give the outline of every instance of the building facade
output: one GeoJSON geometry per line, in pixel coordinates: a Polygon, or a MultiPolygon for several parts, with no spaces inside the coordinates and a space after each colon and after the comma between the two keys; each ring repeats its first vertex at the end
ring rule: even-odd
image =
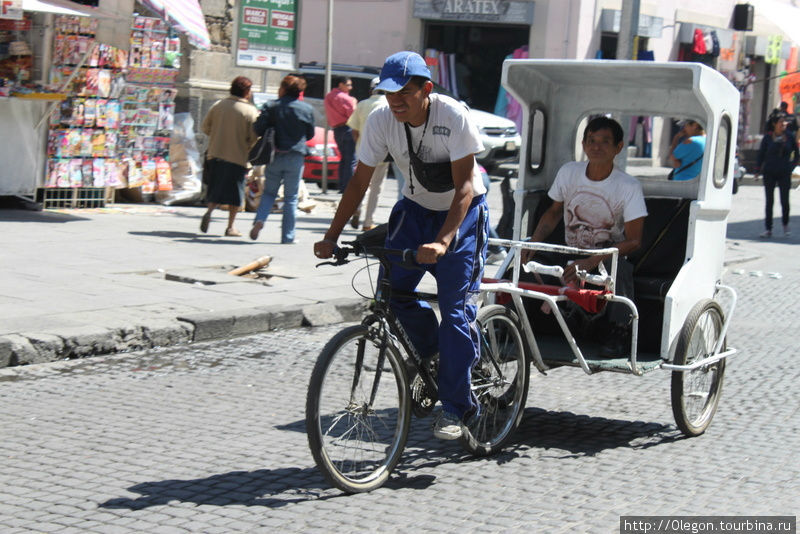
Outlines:
{"type": "MultiPolygon", "coordinates": [[[[739,146],[750,144],[761,133],[766,115],[782,99],[778,92],[779,73],[796,71],[795,43],[775,19],[774,3],[799,13],[789,0],[753,0],[750,20],[742,19],[738,0],[664,0],[660,1],[598,0],[333,0],[332,51],[333,63],[380,66],[387,55],[402,49],[414,49],[427,56],[438,82],[475,108],[501,113],[502,91],[500,85],[502,62],[507,57],[567,59],[616,58],[624,12],[638,6],[639,22],[633,38],[633,58],[661,61],[699,61],[714,67],[742,90],[744,121],[739,133],[739,146]]],[[[191,50],[182,78],[183,107],[200,116],[226,90],[230,79],[239,74],[250,75],[259,91],[273,92],[284,72],[235,68],[231,46],[234,33],[237,8],[235,0],[200,0],[214,45],[211,51],[191,50]]],[[[299,0],[297,28],[297,61],[325,62],[328,26],[328,0],[299,0]]]]}

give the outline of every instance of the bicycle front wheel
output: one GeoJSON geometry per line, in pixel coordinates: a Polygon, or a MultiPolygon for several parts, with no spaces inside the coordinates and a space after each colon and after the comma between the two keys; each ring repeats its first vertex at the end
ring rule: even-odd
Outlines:
{"type": "Polygon", "coordinates": [[[389,343],[381,350],[382,338],[364,325],[356,325],[342,330],[328,342],[321,352],[312,374],[308,391],[306,410],[306,427],[310,448],[317,466],[332,485],[348,493],[371,491],[383,485],[400,459],[408,436],[411,414],[405,365],[396,348],[389,343]]]}
{"type": "Polygon", "coordinates": [[[477,318],[480,334],[480,358],[472,373],[472,391],[477,397],[480,408],[480,414],[468,422],[462,437],[462,444],[466,450],[475,455],[488,455],[499,451],[518,426],[521,420],[527,396],[530,370],[516,314],[512,310],[500,305],[490,305],[480,309],[477,318]]]}

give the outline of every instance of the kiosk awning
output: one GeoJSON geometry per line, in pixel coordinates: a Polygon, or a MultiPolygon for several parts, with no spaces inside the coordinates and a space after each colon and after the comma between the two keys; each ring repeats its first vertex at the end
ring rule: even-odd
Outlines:
{"type": "Polygon", "coordinates": [[[79,16],[88,16],[103,19],[111,19],[116,20],[126,18],[114,10],[115,6],[107,6],[102,3],[97,7],[92,7],[65,0],[23,0],[22,5],[23,10],[27,11],[48,13],[79,16]]]}
{"type": "Polygon", "coordinates": [[[198,0],[138,0],[143,4],[163,17],[167,22],[186,35],[191,44],[199,48],[210,49],[210,38],[202,11],[198,0]]]}

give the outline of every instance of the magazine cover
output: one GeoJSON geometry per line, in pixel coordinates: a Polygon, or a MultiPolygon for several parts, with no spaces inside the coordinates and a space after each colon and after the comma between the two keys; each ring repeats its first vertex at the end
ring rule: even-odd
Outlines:
{"type": "Polygon", "coordinates": [[[120,162],[111,158],[105,160],[105,186],[109,187],[120,188],[125,186],[120,168],[120,162]]]}
{"type": "Polygon", "coordinates": [[[97,77],[97,95],[104,98],[108,98],[111,92],[112,78],[112,74],[110,70],[103,69],[99,69],[97,77]]]}
{"type": "Polygon", "coordinates": [[[99,92],[99,83],[100,69],[96,68],[90,68],[86,70],[85,86],[84,87],[83,94],[87,96],[97,96],[99,92]]]}
{"type": "Polygon", "coordinates": [[[109,100],[106,104],[105,110],[106,120],[106,128],[113,129],[119,128],[120,124],[120,105],[119,101],[115,100],[109,100]]]}
{"type": "Polygon", "coordinates": [[[90,99],[85,99],[84,103],[83,126],[88,127],[94,127],[96,122],[96,100],[92,98],[88,98],[90,99]]]}
{"type": "Polygon", "coordinates": [[[170,164],[163,158],[157,158],[156,161],[157,187],[159,191],[170,191],[173,189],[170,164]]]}
{"type": "Polygon", "coordinates": [[[57,187],[70,187],[70,181],[69,174],[70,170],[69,161],[71,160],[59,160],[57,167],[57,179],[56,183],[57,187]]]}
{"type": "Polygon", "coordinates": [[[48,172],[46,180],[44,187],[52,188],[53,187],[57,187],[58,181],[58,159],[48,159],[48,172]]]}
{"type": "Polygon", "coordinates": [[[105,187],[105,164],[104,159],[100,158],[96,158],[92,160],[93,187],[105,187]]]}
{"type": "Polygon", "coordinates": [[[92,148],[92,156],[97,157],[105,157],[106,137],[105,131],[100,129],[96,129],[93,133],[91,138],[92,148]]]}
{"type": "Polygon", "coordinates": [[[159,105],[158,123],[158,130],[172,130],[174,123],[174,114],[175,104],[163,104],[163,103],[159,105]]]}
{"type": "Polygon", "coordinates": [[[65,99],[60,104],[60,122],[62,125],[69,126],[72,124],[73,104],[72,99],[65,99]]]}
{"type": "Polygon", "coordinates": [[[71,126],[83,126],[84,122],[85,104],[85,99],[81,98],[73,98],[72,101],[73,110],[72,111],[71,126]]]}
{"type": "Polygon", "coordinates": [[[83,183],[82,170],[82,166],[83,160],[79,159],[71,159],[69,162],[69,173],[70,187],[82,187],[83,183]]]}
{"type": "Polygon", "coordinates": [[[93,159],[83,159],[82,167],[83,181],[84,187],[92,187],[94,183],[93,180],[93,170],[92,172],[93,164],[93,159]]]}
{"type": "Polygon", "coordinates": [[[105,149],[105,153],[107,157],[114,157],[117,151],[118,135],[116,131],[110,130],[107,129],[105,133],[106,141],[105,149]]]}
{"type": "Polygon", "coordinates": [[[81,129],[71,129],[67,130],[66,143],[66,148],[63,152],[63,157],[80,157],[81,143],[82,138],[81,133],[81,129]]]}
{"type": "Polygon", "coordinates": [[[96,113],[95,124],[97,127],[104,128],[107,126],[107,109],[106,109],[108,101],[105,99],[97,99],[95,103],[96,105],[96,113]]]}
{"type": "Polygon", "coordinates": [[[126,160],[127,166],[127,177],[128,187],[140,187],[143,183],[142,175],[141,170],[137,162],[132,159],[126,160]]]}
{"type": "Polygon", "coordinates": [[[81,132],[81,138],[80,157],[92,157],[92,145],[93,129],[88,128],[84,128],[81,132]]]}

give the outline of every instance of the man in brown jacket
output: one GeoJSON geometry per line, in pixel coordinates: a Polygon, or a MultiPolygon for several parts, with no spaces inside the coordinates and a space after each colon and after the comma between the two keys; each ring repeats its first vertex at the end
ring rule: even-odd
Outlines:
{"type": "Polygon", "coordinates": [[[209,136],[204,179],[207,185],[207,210],[201,221],[200,230],[207,233],[212,211],[221,204],[229,205],[228,225],[224,235],[237,237],[242,235],[234,226],[234,220],[244,198],[245,176],[247,169],[249,150],[258,139],[252,127],[258,117],[258,110],[250,101],[252,81],[244,76],[239,76],[234,79],[231,85],[229,96],[216,102],[211,108],[202,123],[202,131],[209,136]]]}

